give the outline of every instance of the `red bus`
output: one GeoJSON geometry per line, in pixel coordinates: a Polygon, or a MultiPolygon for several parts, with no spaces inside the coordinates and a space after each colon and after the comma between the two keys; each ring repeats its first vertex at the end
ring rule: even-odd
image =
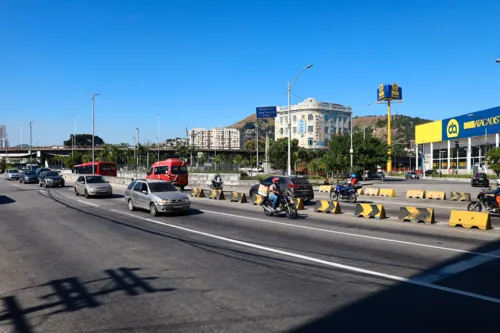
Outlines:
{"type": "Polygon", "coordinates": [[[112,176],[117,177],[117,167],[116,163],[112,162],[95,162],[94,171],[92,171],[92,162],[86,162],[72,167],[72,173],[79,174],[96,174],[104,176],[112,176]]]}
{"type": "Polygon", "coordinates": [[[169,159],[162,161],[155,162],[147,173],[146,179],[154,179],[163,180],[171,182],[175,186],[180,187],[184,191],[184,187],[188,185],[188,171],[187,167],[186,162],[180,159],[176,158],[169,158],[169,159]]]}

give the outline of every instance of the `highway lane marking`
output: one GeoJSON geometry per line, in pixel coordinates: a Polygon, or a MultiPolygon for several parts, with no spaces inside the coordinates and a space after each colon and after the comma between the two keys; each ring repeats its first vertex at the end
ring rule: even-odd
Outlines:
{"type": "Polygon", "coordinates": [[[435,249],[454,252],[483,256],[495,258],[495,259],[500,258],[500,254],[496,255],[471,251],[457,249],[425,244],[410,242],[398,240],[365,235],[331,230],[299,225],[292,224],[267,220],[251,217],[244,216],[207,210],[202,210],[203,212],[237,218],[252,220],[264,223],[274,224],[279,225],[302,229],[311,230],[335,234],[353,237],[363,238],[367,239],[401,244],[422,247],[435,249]]]}
{"type": "MultiPolygon", "coordinates": [[[[454,263],[441,268],[433,272],[420,276],[414,278],[412,279],[427,283],[434,283],[456,274],[475,267],[486,263],[496,259],[494,257],[474,256],[474,257],[454,263]]],[[[492,256],[500,256],[500,249],[489,252],[492,256]]]]}
{"type": "Polygon", "coordinates": [[[99,205],[92,203],[82,200],[78,200],[78,202],[84,203],[84,204],[92,206],[99,207],[99,205]]]}
{"type": "Polygon", "coordinates": [[[110,211],[160,225],[180,230],[231,243],[268,252],[274,253],[303,260],[317,263],[336,268],[367,275],[378,277],[409,284],[428,288],[455,294],[473,298],[500,304],[500,299],[496,298],[464,291],[458,289],[450,288],[425,282],[402,277],[347,265],[303,255],[296,253],[277,249],[270,247],[255,244],[204,232],[179,226],[147,218],[142,217],[129,213],[124,212],[114,209],[110,209],[110,211]]]}

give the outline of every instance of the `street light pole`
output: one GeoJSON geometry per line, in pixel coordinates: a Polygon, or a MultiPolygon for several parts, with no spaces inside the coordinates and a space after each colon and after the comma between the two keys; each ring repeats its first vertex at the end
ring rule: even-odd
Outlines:
{"type": "Polygon", "coordinates": [[[95,173],[95,97],[100,95],[99,94],[94,94],[96,93],[92,94],[92,173],[95,173]]]}
{"type": "Polygon", "coordinates": [[[302,72],[312,67],[313,65],[314,64],[309,64],[300,71],[291,85],[290,86],[290,82],[288,82],[287,95],[288,93],[288,157],[287,161],[288,167],[288,175],[291,176],[291,123],[291,90],[293,86],[298,79],[302,72]]]}
{"type": "Polygon", "coordinates": [[[139,146],[138,146],[140,142],[140,139],[139,138],[140,132],[139,128],[136,128],[137,132],[137,137],[136,146],[137,150],[136,161],[136,170],[138,169],[139,163],[139,146]]]}
{"type": "Polygon", "coordinates": [[[352,123],[352,110],[351,112],[350,129],[350,163],[351,173],[353,173],[353,140],[352,123]]]}
{"type": "Polygon", "coordinates": [[[158,154],[158,161],[160,161],[160,116],[161,115],[157,114],[158,120],[158,135],[157,140],[158,148],[157,146],[158,154]]]}
{"type": "Polygon", "coordinates": [[[35,121],[31,121],[29,122],[30,130],[30,148],[29,152],[30,156],[30,164],[32,164],[32,123],[35,121]]]}

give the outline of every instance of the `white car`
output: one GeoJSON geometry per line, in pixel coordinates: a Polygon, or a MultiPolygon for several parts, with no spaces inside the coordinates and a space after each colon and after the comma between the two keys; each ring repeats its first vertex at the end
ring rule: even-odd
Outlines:
{"type": "Polygon", "coordinates": [[[5,179],[8,180],[18,180],[20,177],[20,172],[16,169],[8,169],[5,173],[5,179]]]}

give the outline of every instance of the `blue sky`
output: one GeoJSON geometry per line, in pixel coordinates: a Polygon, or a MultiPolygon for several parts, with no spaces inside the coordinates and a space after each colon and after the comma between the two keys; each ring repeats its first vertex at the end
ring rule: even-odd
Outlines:
{"type": "Polygon", "coordinates": [[[29,142],[28,121],[33,120],[33,144],[47,145],[60,144],[73,132],[73,114],[76,118],[77,133],[91,133],[91,94],[102,94],[96,98],[96,133],[109,143],[131,142],[139,126],[141,141],[157,139],[157,114],[161,114],[161,139],[185,135],[185,128],[229,125],[255,112],[255,106],[286,105],[286,84],[309,62],[315,65],[303,74],[293,90],[293,104],[309,97],[353,107],[354,115],[381,114],[386,113],[386,105],[365,105],[375,100],[378,84],[396,82],[403,87],[404,102],[393,107],[393,112],[432,119],[440,119],[500,105],[500,64],[494,62],[500,55],[500,31],[498,27],[499,0],[384,1],[276,1],[112,0],[36,1],[5,0],[0,2],[0,124],[7,124],[11,145],[20,144],[21,120],[24,124],[24,143],[29,142]]]}

